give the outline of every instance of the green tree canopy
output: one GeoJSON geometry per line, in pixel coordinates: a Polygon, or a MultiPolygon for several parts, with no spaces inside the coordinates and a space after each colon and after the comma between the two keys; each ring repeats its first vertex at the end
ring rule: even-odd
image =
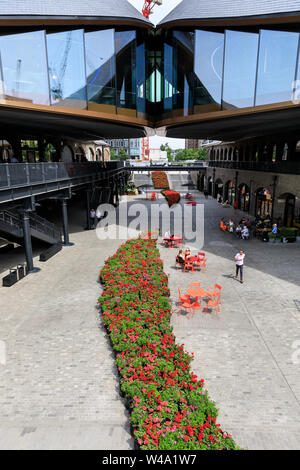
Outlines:
{"type": "Polygon", "coordinates": [[[206,160],[206,149],[204,146],[203,148],[197,149],[182,149],[178,150],[176,154],[175,161],[194,160],[206,160]]]}

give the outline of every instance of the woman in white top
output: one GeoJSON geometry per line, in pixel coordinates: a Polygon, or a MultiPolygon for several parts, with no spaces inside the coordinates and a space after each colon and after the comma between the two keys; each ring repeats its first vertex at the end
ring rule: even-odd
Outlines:
{"type": "Polygon", "coordinates": [[[235,258],[236,268],[236,273],[235,277],[237,280],[239,272],[240,272],[240,282],[243,283],[243,266],[244,262],[245,254],[243,250],[240,250],[240,252],[236,254],[235,258]]]}

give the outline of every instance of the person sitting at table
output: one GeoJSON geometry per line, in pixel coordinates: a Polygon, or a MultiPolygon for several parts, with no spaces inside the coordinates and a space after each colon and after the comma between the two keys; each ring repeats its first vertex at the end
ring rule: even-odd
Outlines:
{"type": "Polygon", "coordinates": [[[231,233],[233,233],[234,227],[234,223],[232,219],[229,219],[228,224],[228,231],[231,233]]]}
{"type": "Polygon", "coordinates": [[[185,259],[189,258],[191,256],[191,252],[189,248],[187,248],[184,254],[185,255],[185,259]]]}
{"type": "Polygon", "coordinates": [[[241,236],[243,240],[248,240],[249,238],[249,231],[246,225],[245,224],[241,232],[241,236]]]}
{"type": "Polygon", "coordinates": [[[223,217],[220,221],[220,229],[224,231],[224,233],[227,229],[227,227],[224,221],[224,219],[223,217]]]}
{"type": "Polygon", "coordinates": [[[272,232],[273,234],[277,234],[278,232],[277,224],[273,224],[272,232]]]}
{"type": "Polygon", "coordinates": [[[236,228],[235,232],[237,237],[240,238],[241,238],[241,236],[242,228],[239,224],[236,228]]]}
{"type": "Polygon", "coordinates": [[[164,239],[169,239],[170,238],[170,234],[169,231],[166,231],[164,235],[164,239]]]}
{"type": "Polygon", "coordinates": [[[183,250],[180,250],[176,257],[176,261],[177,263],[184,264],[185,260],[185,256],[184,255],[183,250]]]}

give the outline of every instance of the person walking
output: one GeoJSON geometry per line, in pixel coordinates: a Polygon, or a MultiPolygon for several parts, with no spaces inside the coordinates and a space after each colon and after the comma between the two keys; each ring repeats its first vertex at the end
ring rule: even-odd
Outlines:
{"type": "Polygon", "coordinates": [[[97,224],[101,221],[102,217],[102,214],[99,208],[98,208],[96,212],[97,224]]]}
{"type": "Polygon", "coordinates": [[[236,254],[235,258],[236,268],[236,273],[235,278],[238,279],[238,276],[240,272],[240,282],[243,283],[243,268],[245,255],[244,250],[240,250],[240,252],[236,254]]]}
{"type": "Polygon", "coordinates": [[[95,221],[96,213],[94,209],[91,209],[90,214],[90,227],[91,229],[95,228],[95,221]]]}

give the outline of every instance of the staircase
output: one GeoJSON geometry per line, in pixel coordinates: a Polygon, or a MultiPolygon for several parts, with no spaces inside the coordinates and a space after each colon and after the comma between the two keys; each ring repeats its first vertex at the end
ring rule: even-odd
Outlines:
{"type": "Polygon", "coordinates": [[[196,189],[196,188],[191,178],[191,176],[189,172],[182,172],[178,173],[172,172],[174,173],[170,172],[169,171],[168,176],[170,187],[170,189],[181,192],[196,189]]]}
{"type": "Polygon", "coordinates": [[[134,183],[137,188],[146,188],[144,189],[151,188],[149,189],[153,188],[153,184],[151,175],[151,171],[149,172],[150,176],[148,176],[148,172],[138,173],[134,173],[133,178],[134,183]]]}
{"type": "MultiPolygon", "coordinates": [[[[50,244],[62,243],[61,231],[53,224],[49,222],[45,219],[41,217],[34,213],[29,213],[31,233],[32,237],[50,244]]],[[[20,239],[23,239],[23,227],[21,217],[14,213],[9,211],[0,212],[0,234],[6,237],[11,241],[15,241],[20,244],[20,239]]]]}

